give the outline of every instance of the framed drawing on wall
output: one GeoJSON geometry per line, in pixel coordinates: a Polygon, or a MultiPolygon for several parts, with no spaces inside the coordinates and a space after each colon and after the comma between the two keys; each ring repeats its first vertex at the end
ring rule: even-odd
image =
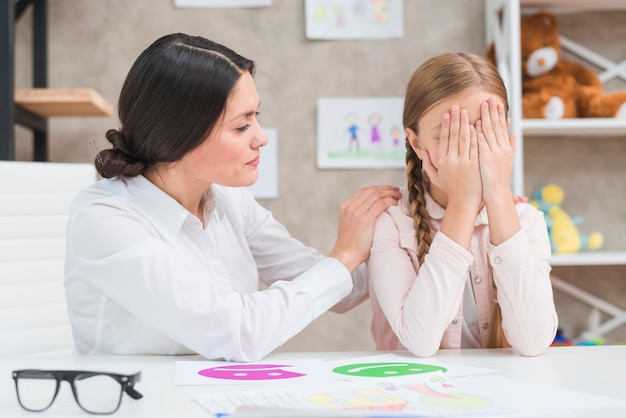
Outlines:
{"type": "Polygon", "coordinates": [[[405,168],[405,152],[404,131],[402,127],[403,97],[380,97],[378,98],[318,98],[317,121],[317,166],[324,169],[337,168],[405,168]]]}

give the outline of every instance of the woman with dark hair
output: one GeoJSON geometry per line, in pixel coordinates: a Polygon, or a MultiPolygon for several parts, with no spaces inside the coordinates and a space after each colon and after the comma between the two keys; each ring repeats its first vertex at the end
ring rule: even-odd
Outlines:
{"type": "Polygon", "coordinates": [[[259,360],[329,309],[342,312],[366,300],[368,289],[364,262],[368,256],[376,217],[400,198],[397,187],[375,186],[362,189],[341,206],[337,243],[327,257],[295,240],[242,186],[252,185],[258,177],[259,150],[268,141],[256,118],[260,100],[253,79],[254,63],[223,46],[203,38],[174,33],[157,40],[141,54],[131,68],[119,95],[120,130],[108,130],[106,137],[113,146],[98,153],[95,164],[103,179],[78,195],[72,206],[67,234],[65,289],[77,354],[202,354],[205,358],[248,361],[259,360]],[[258,291],[259,280],[269,287],[258,291]]]}

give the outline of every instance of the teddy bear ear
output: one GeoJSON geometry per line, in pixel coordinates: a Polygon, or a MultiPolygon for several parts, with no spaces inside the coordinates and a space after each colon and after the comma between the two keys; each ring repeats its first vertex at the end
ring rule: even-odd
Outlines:
{"type": "Polygon", "coordinates": [[[496,65],[495,48],[495,46],[493,42],[488,45],[486,49],[485,56],[489,62],[493,65],[496,65]]]}
{"type": "Polygon", "coordinates": [[[554,28],[557,27],[557,19],[555,15],[551,13],[547,12],[537,12],[535,16],[539,17],[541,20],[546,26],[554,28]]]}

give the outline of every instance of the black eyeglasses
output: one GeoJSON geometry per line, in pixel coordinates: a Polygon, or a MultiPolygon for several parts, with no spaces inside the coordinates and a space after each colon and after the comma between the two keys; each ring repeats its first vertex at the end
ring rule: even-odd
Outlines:
{"type": "Polygon", "coordinates": [[[70,384],[74,397],[80,408],[89,413],[103,415],[112,414],[119,409],[124,391],[134,399],[139,399],[144,396],[133,388],[135,383],[141,380],[141,371],[131,375],[125,375],[102,372],[86,371],[54,370],[17,370],[12,372],[12,376],[15,381],[18,401],[21,407],[29,411],[38,412],[46,410],[52,405],[59,391],[61,382],[66,380],[70,384]]]}

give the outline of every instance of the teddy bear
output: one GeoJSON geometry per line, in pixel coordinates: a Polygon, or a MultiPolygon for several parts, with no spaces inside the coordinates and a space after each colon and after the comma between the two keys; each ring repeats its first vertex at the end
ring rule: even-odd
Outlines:
{"type": "MultiPolygon", "coordinates": [[[[557,17],[552,13],[541,11],[530,15],[523,15],[520,22],[521,34],[522,94],[522,114],[524,118],[548,119],[579,118],[589,117],[626,119],[626,91],[604,92],[601,80],[595,72],[580,63],[562,58],[557,17]]],[[[487,57],[495,64],[495,49],[491,43],[487,51],[487,57]]]]}
{"type": "Polygon", "coordinates": [[[602,247],[604,238],[602,234],[598,232],[594,232],[589,235],[581,235],[578,229],[578,225],[582,224],[582,217],[571,217],[561,206],[565,196],[564,190],[558,185],[551,183],[542,187],[535,192],[534,199],[528,202],[543,212],[549,232],[552,253],[559,254],[574,253],[580,251],[581,249],[596,250],[602,247]]]}

